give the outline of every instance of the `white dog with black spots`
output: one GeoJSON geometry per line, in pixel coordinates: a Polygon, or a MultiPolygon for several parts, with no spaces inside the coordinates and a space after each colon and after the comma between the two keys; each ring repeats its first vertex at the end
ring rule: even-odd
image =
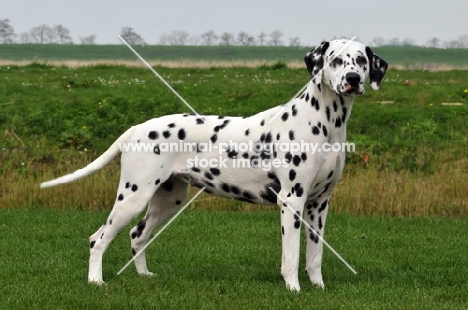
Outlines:
{"type": "MultiPolygon", "coordinates": [[[[324,42],[306,55],[305,62],[312,79],[303,94],[284,105],[272,108],[249,117],[235,117],[184,115],[170,115],[156,118],[130,128],[115,141],[106,152],[86,167],[51,181],[43,183],[40,187],[48,187],[77,180],[103,168],[121,151],[121,175],[114,206],[106,222],[90,238],[90,253],[88,281],[96,283],[103,283],[102,262],[103,255],[110,243],[122,229],[147,208],[146,216],[130,232],[131,244],[133,256],[140,251],[158,226],[180,209],[188,194],[189,186],[206,187],[205,192],[218,196],[242,200],[257,204],[278,204],[281,210],[282,262],[281,272],[288,288],[296,291],[300,290],[298,277],[301,217],[321,236],[323,236],[330,198],[342,173],[345,159],[344,150],[329,152],[318,152],[292,151],[280,146],[284,144],[300,143],[329,144],[346,142],[346,125],[351,113],[354,97],[364,93],[364,82],[369,79],[373,89],[378,90],[387,68],[387,63],[361,43],[344,40],[337,40],[329,42],[324,42]],[[186,143],[196,146],[188,150],[175,152],[164,151],[163,146],[169,143],[181,144],[186,143]],[[152,145],[151,151],[141,152],[121,149],[123,144],[143,144],[152,145]],[[242,151],[234,146],[244,143],[257,146],[252,150],[242,151]],[[238,160],[246,160],[257,165],[237,165],[238,160]],[[218,166],[195,165],[203,161],[212,163],[217,162],[218,166]]],[[[306,270],[313,285],[324,287],[321,270],[323,242],[307,227],[306,270]]],[[[135,260],[137,272],[143,275],[153,275],[147,268],[144,250],[135,260]]]]}

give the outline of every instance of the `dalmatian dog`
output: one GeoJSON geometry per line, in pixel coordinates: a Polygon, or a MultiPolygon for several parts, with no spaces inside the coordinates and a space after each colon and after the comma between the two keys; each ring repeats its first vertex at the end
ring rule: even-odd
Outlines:
{"type": "MultiPolygon", "coordinates": [[[[89,282],[103,283],[102,268],[103,255],[110,243],[122,229],[146,209],[146,215],[130,232],[132,252],[134,256],[141,250],[157,227],[180,209],[188,194],[189,186],[205,188],[205,192],[218,196],[236,199],[258,204],[278,204],[281,210],[282,259],[281,271],[288,289],[300,291],[298,278],[301,217],[318,233],[306,228],[306,271],[313,285],[324,288],[321,270],[323,244],[318,235],[323,236],[330,198],[341,175],[345,159],[344,150],[325,152],[288,148],[292,144],[306,145],[310,144],[321,145],[346,142],[346,125],[351,113],[354,97],[364,93],[364,83],[368,78],[373,89],[378,90],[387,68],[387,63],[361,43],[346,40],[336,40],[322,43],[305,56],[305,62],[311,79],[305,91],[298,97],[285,104],[249,117],[204,116],[183,114],[162,116],[132,127],[124,133],[98,158],[87,166],[72,173],[41,184],[43,188],[71,182],[96,172],[110,162],[117,154],[121,153],[121,174],[114,206],[106,222],[90,237],[89,282]],[[168,145],[184,146],[184,150],[168,150],[168,145]],[[131,144],[135,149],[122,148],[131,144]],[[137,150],[136,146],[150,146],[137,150]],[[241,145],[254,147],[241,149],[241,145]]],[[[153,275],[147,268],[144,251],[134,259],[137,271],[141,275],[153,275]]]]}

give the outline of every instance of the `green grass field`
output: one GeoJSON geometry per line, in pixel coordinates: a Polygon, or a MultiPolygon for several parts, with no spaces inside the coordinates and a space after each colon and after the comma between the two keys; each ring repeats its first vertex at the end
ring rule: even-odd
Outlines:
{"type": "MultiPolygon", "coordinates": [[[[468,287],[465,279],[468,272],[467,237],[468,219],[446,219],[431,217],[407,219],[330,213],[325,239],[358,271],[357,275],[352,274],[329,250],[325,250],[323,268],[325,291],[312,287],[305,272],[300,274],[301,293],[292,293],[287,291],[280,273],[281,248],[280,243],[279,212],[220,212],[186,211],[148,247],[148,267],[157,275],[153,277],[138,276],[132,264],[119,277],[117,273],[131,258],[128,229],[112,243],[104,258],[104,277],[107,284],[101,287],[87,284],[88,237],[106,218],[108,212],[66,211],[36,209],[0,210],[1,249],[0,254],[0,309],[252,309],[466,309],[468,305],[468,287]]],[[[304,255],[301,255],[301,269],[304,268],[304,255]]]]}
{"type": "MultiPolygon", "coordinates": [[[[0,152],[3,195],[0,199],[2,207],[24,207],[39,202],[46,207],[72,209],[109,209],[109,204],[114,198],[118,175],[118,160],[103,171],[78,183],[40,191],[37,185],[44,181],[75,170],[96,158],[128,127],[165,114],[191,112],[148,69],[122,66],[58,67],[35,63],[27,66],[0,66],[0,123],[1,129],[0,152]],[[87,192],[87,197],[77,197],[73,192],[79,188],[87,192]]],[[[389,70],[380,91],[367,90],[365,95],[356,99],[348,126],[348,141],[356,143],[356,152],[349,154],[343,178],[334,199],[335,208],[346,212],[397,215],[432,215],[456,216],[468,214],[467,159],[468,76],[465,71],[428,72],[389,70]]],[[[277,70],[265,66],[260,68],[157,68],[164,78],[201,114],[211,114],[247,116],[288,101],[308,80],[307,70],[284,68],[277,70]]],[[[205,204],[205,209],[230,209],[230,204],[222,203],[220,208],[215,200],[205,204]]],[[[234,209],[246,207],[233,204],[234,209]]]]}
{"type": "MultiPolygon", "coordinates": [[[[78,182],[44,190],[39,189],[40,183],[82,167],[96,158],[128,127],[161,115],[191,112],[145,68],[106,65],[75,67],[50,65],[36,62],[25,66],[0,66],[0,231],[2,235],[0,257],[0,309],[44,308],[49,309],[87,308],[224,309],[344,308],[351,309],[464,309],[468,307],[467,265],[468,163],[468,75],[466,71],[448,71],[438,72],[389,70],[378,93],[368,87],[365,95],[356,99],[348,126],[348,141],[356,143],[356,152],[348,154],[344,173],[332,200],[325,238],[359,273],[355,276],[326,249],[323,270],[326,287],[324,291],[311,287],[305,274],[301,274],[302,291],[298,295],[286,291],[280,272],[281,251],[277,206],[265,207],[202,195],[149,248],[148,265],[157,276],[153,278],[138,277],[132,265],[120,276],[115,275],[131,256],[127,230],[120,234],[105,254],[104,276],[108,284],[102,287],[87,284],[88,238],[105,220],[114,201],[120,167],[118,159],[96,174],[78,182]]],[[[157,71],[201,114],[211,114],[247,116],[288,101],[309,79],[306,69],[295,69],[276,63],[254,68],[178,68],[156,67],[157,71]]]]}

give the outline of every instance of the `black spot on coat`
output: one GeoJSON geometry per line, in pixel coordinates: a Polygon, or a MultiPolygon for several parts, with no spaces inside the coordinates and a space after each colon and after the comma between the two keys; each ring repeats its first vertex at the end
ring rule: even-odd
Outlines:
{"type": "Polygon", "coordinates": [[[295,155],[293,159],[293,163],[295,166],[299,166],[299,165],[301,162],[301,157],[299,155],[295,155]]]}
{"type": "Polygon", "coordinates": [[[216,142],[218,138],[216,134],[212,135],[214,136],[211,136],[210,140],[214,143],[216,142]]]}
{"type": "Polygon", "coordinates": [[[220,170],[217,168],[210,168],[210,171],[213,175],[218,176],[220,175],[220,170]]]}
{"type": "Polygon", "coordinates": [[[312,107],[315,107],[316,111],[319,111],[320,107],[319,102],[315,97],[312,97],[311,104],[312,107]]]}
{"type": "Polygon", "coordinates": [[[230,191],[230,187],[229,185],[225,183],[221,183],[221,189],[226,192],[229,193],[230,191]]]}
{"type": "Polygon", "coordinates": [[[154,153],[158,155],[160,155],[160,152],[159,145],[155,145],[157,146],[154,146],[153,150],[153,154],[154,153]]]}
{"type": "Polygon", "coordinates": [[[231,188],[231,192],[237,195],[241,192],[240,191],[239,187],[238,187],[234,185],[232,185],[231,188]]]}
{"type": "Polygon", "coordinates": [[[342,123],[341,118],[337,118],[335,122],[335,127],[337,128],[341,127],[342,123]]]}
{"type": "Polygon", "coordinates": [[[260,193],[260,197],[269,202],[273,203],[277,203],[277,196],[275,193],[275,192],[278,193],[281,191],[281,186],[277,183],[269,183],[265,185],[264,190],[263,189],[260,193]],[[270,187],[275,191],[274,193],[270,188],[270,187]]]}
{"type": "Polygon", "coordinates": [[[186,133],[184,129],[180,129],[178,133],[178,139],[180,140],[184,140],[186,136],[186,133]]]}
{"type": "Polygon", "coordinates": [[[293,117],[297,115],[297,110],[295,105],[293,105],[292,108],[292,115],[293,117]]]}
{"type": "Polygon", "coordinates": [[[151,131],[150,133],[149,131],[148,137],[149,139],[154,140],[158,138],[159,136],[159,134],[155,131],[151,131]]]}
{"type": "Polygon", "coordinates": [[[213,180],[214,179],[212,174],[211,173],[207,171],[208,172],[205,172],[204,176],[209,180],[213,180]]]}
{"type": "Polygon", "coordinates": [[[304,190],[301,185],[300,183],[296,183],[294,187],[296,194],[297,197],[301,197],[303,195],[304,191],[304,190]]]}
{"type": "Polygon", "coordinates": [[[173,182],[169,180],[170,181],[167,181],[161,185],[161,188],[167,191],[172,191],[174,187],[174,183],[173,182]]]}
{"type": "Polygon", "coordinates": [[[328,204],[328,200],[324,201],[320,206],[320,207],[318,211],[319,213],[325,210],[328,204]]]}
{"type": "Polygon", "coordinates": [[[290,181],[293,181],[295,179],[296,175],[296,173],[294,169],[291,169],[289,172],[289,177],[290,181]]]}
{"type": "Polygon", "coordinates": [[[315,135],[319,135],[320,133],[320,128],[319,130],[318,126],[313,126],[312,131],[313,134],[315,135]]]}

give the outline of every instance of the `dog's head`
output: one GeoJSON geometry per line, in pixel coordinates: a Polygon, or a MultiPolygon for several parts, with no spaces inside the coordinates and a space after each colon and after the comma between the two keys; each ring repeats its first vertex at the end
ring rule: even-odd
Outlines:
{"type": "Polygon", "coordinates": [[[360,95],[364,93],[364,83],[369,77],[371,86],[374,90],[378,90],[382,80],[389,65],[378,56],[374,54],[370,48],[358,42],[346,40],[335,40],[330,42],[323,42],[318,46],[306,55],[304,59],[308,70],[311,75],[312,82],[317,85],[322,83],[330,88],[338,94],[348,96],[360,95]]]}

